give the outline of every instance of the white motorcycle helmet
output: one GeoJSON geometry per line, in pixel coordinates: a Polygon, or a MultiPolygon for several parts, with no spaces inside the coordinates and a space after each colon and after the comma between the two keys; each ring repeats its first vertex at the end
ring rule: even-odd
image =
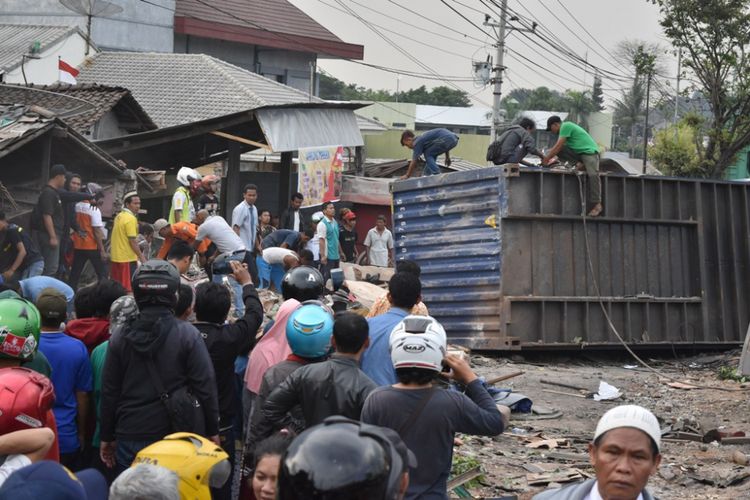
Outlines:
{"type": "Polygon", "coordinates": [[[395,369],[404,368],[421,368],[440,372],[442,368],[442,362],[446,355],[447,341],[446,333],[440,322],[429,316],[423,316],[409,315],[393,328],[389,341],[391,359],[395,369]]]}
{"type": "Polygon", "coordinates": [[[182,185],[186,187],[190,186],[192,180],[201,180],[202,176],[195,170],[191,168],[187,167],[181,167],[178,172],[176,177],[178,182],[182,185]]]}

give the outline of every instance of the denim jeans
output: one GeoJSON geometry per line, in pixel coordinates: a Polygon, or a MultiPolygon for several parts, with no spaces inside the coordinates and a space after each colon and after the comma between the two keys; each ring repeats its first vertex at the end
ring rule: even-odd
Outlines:
{"type": "Polygon", "coordinates": [[[458,143],[458,136],[449,136],[435,141],[423,152],[426,162],[423,175],[437,175],[441,173],[436,161],[437,157],[442,154],[449,152],[451,149],[455,148],[458,143]]]}
{"type": "Polygon", "coordinates": [[[115,469],[118,475],[130,467],[135,457],[139,451],[153,443],[155,441],[134,441],[118,440],[116,443],[115,462],[116,460],[115,469]]]}
{"type": "MultiPolygon", "coordinates": [[[[36,230],[32,230],[32,237],[44,260],[44,269],[43,274],[46,276],[55,276],[59,267],[60,253],[59,246],[53,247],[49,245],[49,238],[48,233],[36,230]]],[[[57,235],[58,242],[61,241],[61,236],[57,235]]]]}
{"type": "Polygon", "coordinates": [[[44,268],[44,260],[39,260],[28,265],[26,269],[20,274],[19,280],[23,280],[34,277],[42,275],[44,268]]]}
{"type": "Polygon", "coordinates": [[[256,288],[260,289],[269,287],[271,282],[271,265],[264,260],[259,254],[255,259],[258,272],[258,280],[256,288]]]}

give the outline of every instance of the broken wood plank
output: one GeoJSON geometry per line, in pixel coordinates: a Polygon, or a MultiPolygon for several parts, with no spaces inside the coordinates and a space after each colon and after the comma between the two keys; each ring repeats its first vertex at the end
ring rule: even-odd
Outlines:
{"type": "Polygon", "coordinates": [[[585,454],[567,452],[553,451],[554,452],[547,453],[545,457],[556,460],[571,461],[577,461],[586,462],[589,458],[589,456],[585,454]]]}
{"type": "Polygon", "coordinates": [[[476,478],[482,475],[482,471],[480,466],[477,466],[449,480],[447,484],[447,490],[451,491],[456,488],[463,485],[476,478]]]}
{"type": "Polygon", "coordinates": [[[745,436],[747,437],[726,437],[721,439],[721,444],[729,445],[744,444],[750,444],[750,437],[745,436]]]}
{"type": "Polygon", "coordinates": [[[542,392],[544,392],[567,396],[581,398],[586,400],[587,396],[580,394],[574,393],[570,393],[558,391],[546,389],[542,389],[542,392]]]}
{"type": "Polygon", "coordinates": [[[548,385],[551,385],[580,391],[589,392],[593,392],[587,388],[559,382],[544,379],[540,379],[540,383],[548,385]]]}
{"type": "Polygon", "coordinates": [[[487,385],[494,385],[499,382],[522,375],[526,372],[522,371],[518,371],[512,373],[500,376],[495,377],[488,380],[486,382],[487,385]]]}

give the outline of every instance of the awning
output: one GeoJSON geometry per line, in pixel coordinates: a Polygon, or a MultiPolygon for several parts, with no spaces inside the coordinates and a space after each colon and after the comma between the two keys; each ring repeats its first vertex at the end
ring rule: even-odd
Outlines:
{"type": "Polygon", "coordinates": [[[339,145],[348,147],[365,145],[359,129],[355,115],[351,109],[312,108],[266,108],[255,111],[262,130],[270,146],[274,152],[294,151],[301,148],[339,145]]]}

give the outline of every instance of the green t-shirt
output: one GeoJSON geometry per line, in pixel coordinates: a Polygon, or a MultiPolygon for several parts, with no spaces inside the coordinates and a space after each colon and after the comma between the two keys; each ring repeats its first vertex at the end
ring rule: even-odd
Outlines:
{"type": "Polygon", "coordinates": [[[39,373],[49,378],[51,377],[51,366],[48,360],[41,350],[37,350],[34,355],[34,357],[30,360],[22,362],[20,366],[30,369],[39,373]]]}
{"type": "Polygon", "coordinates": [[[93,395],[96,418],[96,426],[94,435],[92,439],[92,444],[97,450],[100,445],[100,406],[103,370],[106,358],[109,341],[105,341],[94,349],[91,354],[90,359],[92,369],[93,389],[93,395]]]}
{"type": "Polygon", "coordinates": [[[559,132],[559,137],[563,137],[567,139],[565,145],[578,154],[594,154],[599,153],[599,147],[592,137],[581,127],[574,123],[566,121],[562,123],[559,132]]]}

